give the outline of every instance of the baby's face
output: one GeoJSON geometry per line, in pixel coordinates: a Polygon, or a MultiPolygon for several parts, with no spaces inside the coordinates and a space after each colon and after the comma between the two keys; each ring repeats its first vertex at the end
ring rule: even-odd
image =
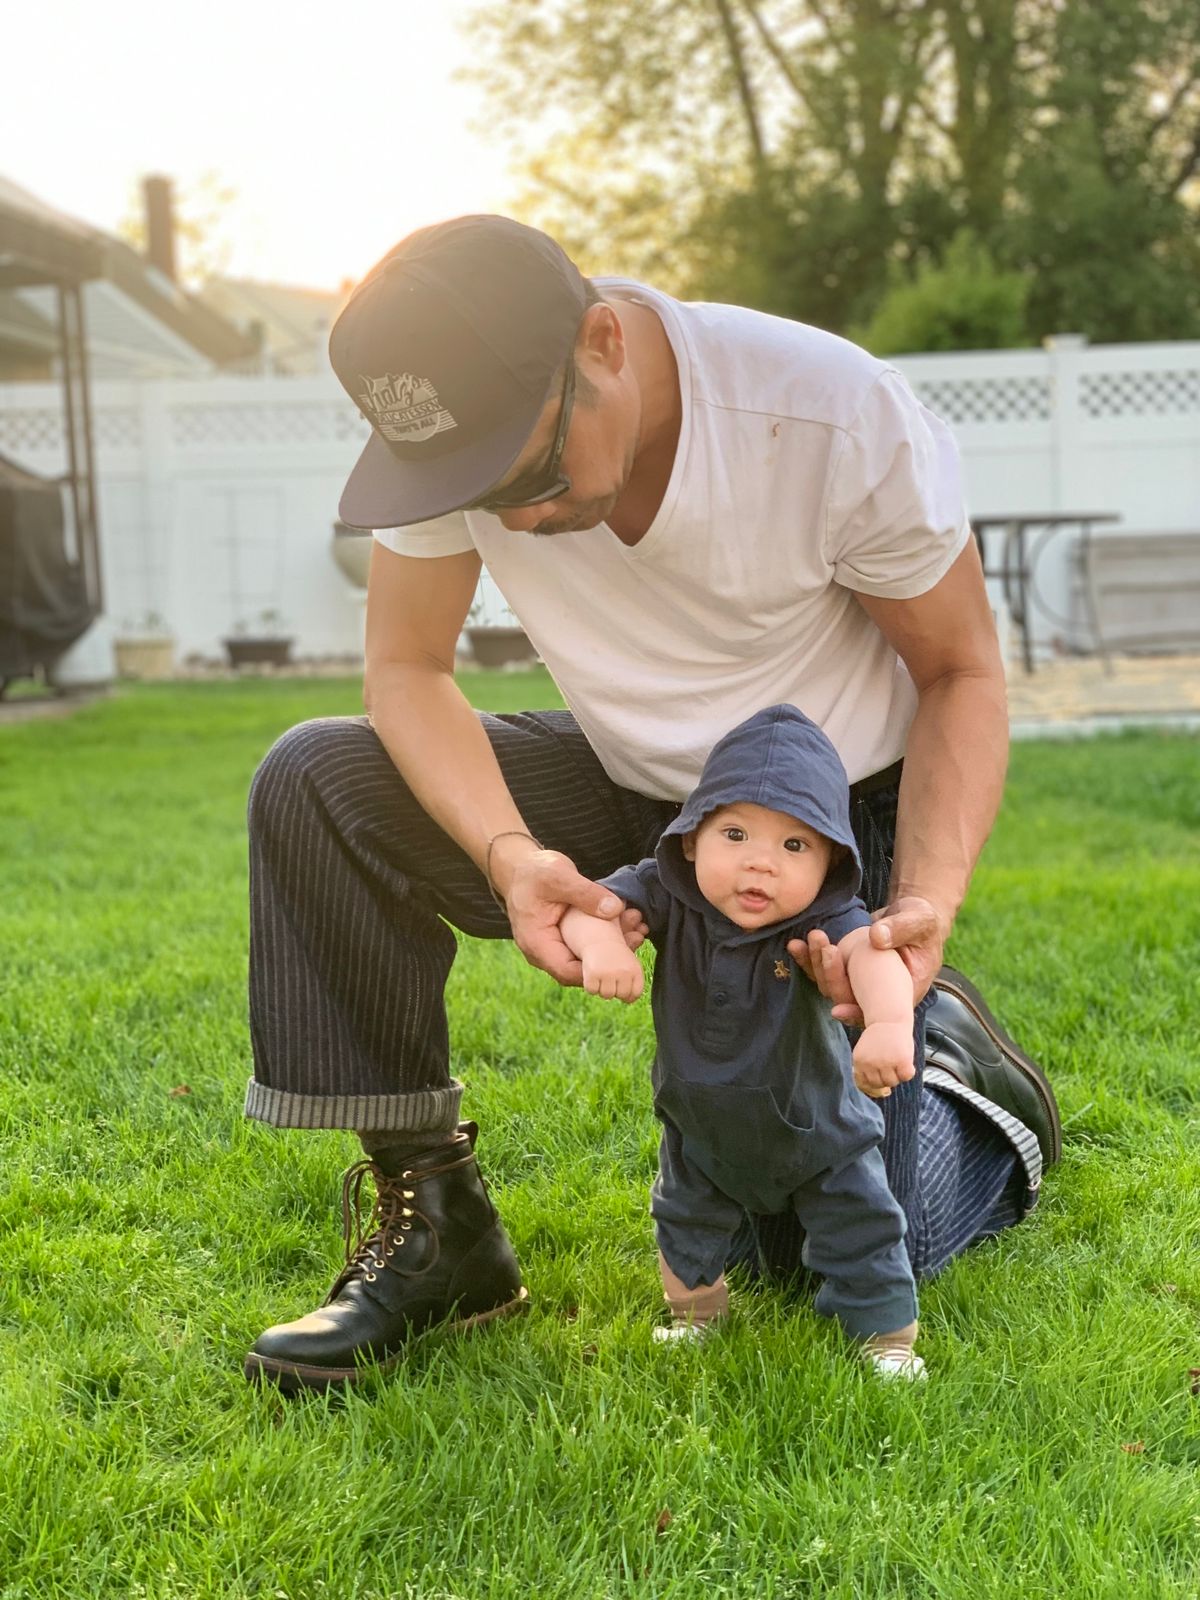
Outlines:
{"type": "Polygon", "coordinates": [[[813,902],[820,890],[832,861],[833,845],[827,837],[787,814],[747,802],[722,807],[707,816],[695,833],[684,836],[683,854],[695,864],[698,887],[707,900],[739,927],[751,929],[790,919],[813,902]]]}

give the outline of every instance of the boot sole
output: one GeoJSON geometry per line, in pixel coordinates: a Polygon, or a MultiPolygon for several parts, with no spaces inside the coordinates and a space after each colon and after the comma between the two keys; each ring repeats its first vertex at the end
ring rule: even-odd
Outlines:
{"type": "Polygon", "coordinates": [[[373,1373],[388,1372],[400,1364],[416,1341],[436,1332],[467,1333],[493,1320],[526,1311],[530,1304],[528,1290],[523,1286],[512,1301],[486,1311],[436,1324],[418,1334],[399,1352],[393,1356],[348,1368],[323,1367],[285,1361],[249,1352],[244,1365],[244,1375],[251,1383],[270,1384],[287,1394],[354,1384],[373,1373]]]}
{"type": "Polygon", "coordinates": [[[953,994],[972,1012],[1003,1053],[1031,1083],[1043,1105],[1050,1133],[1050,1150],[1047,1165],[1061,1161],[1062,1147],[1061,1121],[1053,1089],[1039,1066],[1021,1050],[999,1024],[976,987],[957,969],[943,967],[934,979],[933,988],[953,994]]]}

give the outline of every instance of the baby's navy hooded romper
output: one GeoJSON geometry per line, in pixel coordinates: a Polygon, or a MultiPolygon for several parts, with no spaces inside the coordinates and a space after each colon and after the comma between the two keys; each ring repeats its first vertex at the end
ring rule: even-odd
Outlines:
{"type": "Polygon", "coordinates": [[[718,1280],[744,1210],[760,1214],[794,1211],[806,1232],[803,1262],[824,1279],[815,1306],[857,1337],[896,1330],[916,1318],[915,1282],[904,1246],[904,1217],[888,1186],[880,1149],[884,1122],[878,1107],[854,1086],[849,1041],[827,1002],[789,956],[786,942],[820,928],[834,941],[871,920],[859,895],[861,863],[850,825],[848,783],[840,759],[824,733],[792,705],[776,705],[754,715],[716,743],[693,793],[659,840],[654,856],[600,880],[642,911],[657,951],[651,1001],[658,1045],[653,1071],[654,1106],[662,1127],[660,1170],[650,1198],[659,1246],[669,1266],[689,1288],[718,1280]],[[843,847],[815,900],[792,920],[744,931],[702,897],[681,840],[719,805],[750,802],[795,816],[843,847]]]}

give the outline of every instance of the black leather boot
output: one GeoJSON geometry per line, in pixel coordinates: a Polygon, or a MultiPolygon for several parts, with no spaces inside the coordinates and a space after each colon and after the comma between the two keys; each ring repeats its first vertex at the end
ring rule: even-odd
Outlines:
{"type": "Polygon", "coordinates": [[[461,1124],[445,1144],[409,1158],[401,1170],[389,1173],[369,1158],[348,1170],[342,1191],[347,1262],[322,1307],[296,1321],[272,1327],[260,1336],[246,1358],[244,1373],[249,1380],[271,1382],[288,1391],[355,1383],[369,1366],[386,1370],[401,1360],[408,1340],[439,1323],[462,1330],[519,1310],[529,1303],[515,1255],[485,1187],[474,1157],[475,1124],[461,1124]],[[360,1193],[368,1175],[374,1179],[377,1199],[364,1226],[360,1193]]]}
{"type": "Polygon", "coordinates": [[[1042,1068],[1021,1050],[996,1020],[977,988],[959,970],[943,965],[932,985],[939,996],[926,1021],[926,1066],[938,1066],[1024,1123],[1037,1138],[1045,1168],[1061,1160],[1062,1140],[1061,1118],[1053,1090],[1042,1068]]]}

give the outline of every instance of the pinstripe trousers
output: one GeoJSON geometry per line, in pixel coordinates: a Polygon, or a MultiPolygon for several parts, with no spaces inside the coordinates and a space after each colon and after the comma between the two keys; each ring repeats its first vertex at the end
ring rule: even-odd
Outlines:
{"type": "MultiPolygon", "coordinates": [[[[246,1115],[277,1126],[426,1132],[452,1128],[458,1118],[462,1085],[452,1077],[444,988],[458,945],[452,927],[479,938],[509,938],[511,929],[476,866],[419,806],[365,718],[318,719],[289,730],[271,749],[254,778],[249,803],[251,921],[249,997],[254,1073],[247,1092],[246,1115]]],[[[917,1077],[880,1103],[885,1119],[884,1159],[890,1185],[907,1218],[907,1246],[917,1275],[927,1276],[968,1245],[1018,1220],[1028,1205],[1024,1172],[1012,1143],[985,1113],[922,1085],[925,1003],[917,1010],[917,1077]]],[[[564,852],[586,876],[597,878],[650,853],[679,806],[624,790],[609,778],[569,712],[545,711],[510,715],[479,714],[509,788],[529,830],[547,847],[564,852]]],[[[863,897],[872,908],[886,899],[898,790],[891,786],[854,801],[851,818],[864,863],[863,897]]],[[[793,1217],[751,1219],[757,1255],[768,1270],[789,1271],[798,1265],[801,1237],[793,1217]]]]}

